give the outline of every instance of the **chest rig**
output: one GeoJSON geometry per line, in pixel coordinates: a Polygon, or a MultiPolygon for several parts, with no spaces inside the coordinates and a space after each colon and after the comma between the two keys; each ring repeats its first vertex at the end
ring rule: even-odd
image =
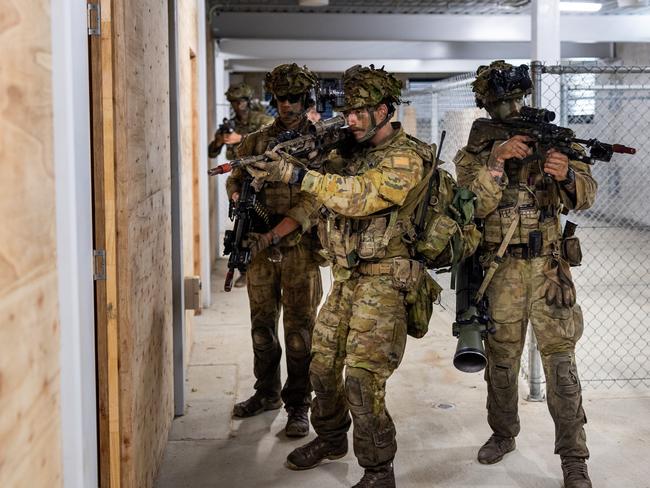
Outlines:
{"type": "Polygon", "coordinates": [[[511,234],[508,244],[512,254],[519,254],[524,258],[550,254],[557,246],[561,238],[561,231],[559,215],[562,209],[558,188],[554,180],[543,173],[541,160],[524,161],[511,159],[506,161],[504,169],[507,183],[498,207],[494,212],[486,217],[484,224],[484,242],[490,245],[500,245],[511,234]],[[515,229],[509,232],[514,220],[518,220],[515,229]]]}

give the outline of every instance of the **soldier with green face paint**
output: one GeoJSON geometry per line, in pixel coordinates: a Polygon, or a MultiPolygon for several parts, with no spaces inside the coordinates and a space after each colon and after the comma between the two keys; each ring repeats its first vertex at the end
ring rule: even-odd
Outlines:
{"type": "Polygon", "coordinates": [[[312,406],[311,421],[319,437],[289,454],[286,465],[293,470],[311,469],[325,459],[338,459],[347,453],[347,433],[353,420],[354,453],[366,473],[355,487],[395,487],[395,481],[392,463],[397,449],[395,426],[385,406],[386,383],[402,360],[407,337],[406,295],[420,283],[426,273],[421,263],[412,259],[406,237],[413,228],[412,218],[415,206],[421,199],[426,186],[424,160],[432,161],[431,147],[406,135],[399,123],[389,123],[397,104],[401,102],[401,81],[381,68],[355,66],[344,73],[345,106],[341,108],[355,142],[332,156],[323,173],[307,171],[282,158],[249,171],[258,178],[292,183],[316,198],[321,207],[318,231],[321,243],[331,263],[334,282],[330,293],[318,316],[314,333],[310,374],[315,396],[312,406]]]}
{"type": "MultiPolygon", "coordinates": [[[[254,359],[255,391],[253,396],[235,405],[233,414],[238,417],[251,417],[266,410],[279,409],[284,401],[288,416],[285,432],[288,437],[303,437],[309,433],[308,410],[311,399],[311,389],[309,379],[312,333],[322,292],[317,238],[310,232],[315,223],[316,200],[283,182],[268,182],[258,187],[257,200],[266,209],[272,229],[264,234],[249,234],[253,257],[248,270],[247,288],[250,305],[254,359]],[[282,388],[280,377],[281,342],[278,336],[278,323],[281,310],[283,315],[285,353],[287,368],[287,379],[282,388]]],[[[274,123],[244,137],[237,150],[237,157],[260,155],[267,150],[269,143],[289,129],[305,135],[312,125],[304,113],[311,98],[310,93],[317,80],[312,72],[295,64],[283,64],[266,74],[265,89],[273,95],[272,105],[277,107],[278,115],[274,123]]],[[[240,168],[235,168],[225,184],[230,199],[237,200],[241,191],[244,177],[250,177],[240,168]]]]}
{"type": "MultiPolygon", "coordinates": [[[[532,156],[529,137],[517,135],[507,140],[494,140],[473,130],[466,147],[459,151],[455,158],[459,185],[467,187],[477,195],[476,215],[484,221],[483,239],[479,252],[483,266],[497,268],[487,286],[488,311],[495,333],[488,335],[486,347],[488,365],[486,369],[488,422],[494,433],[478,452],[478,461],[484,464],[496,463],[515,448],[515,438],[520,430],[518,412],[518,373],[528,322],[532,325],[537,341],[547,382],[547,404],[555,425],[555,453],[561,456],[565,488],[587,488],[592,487],[585,461],[589,456],[583,427],[586,422],[574,351],[583,330],[582,312],[576,301],[560,220],[560,213],[589,208],[594,202],[597,186],[587,164],[569,159],[554,148],[529,162],[521,161],[532,156]],[[503,259],[498,257],[497,250],[505,240],[508,248],[503,259]]],[[[503,120],[516,117],[532,87],[527,65],[516,67],[502,61],[495,61],[491,65],[479,67],[473,86],[477,105],[486,108],[492,119],[503,120]]]]}

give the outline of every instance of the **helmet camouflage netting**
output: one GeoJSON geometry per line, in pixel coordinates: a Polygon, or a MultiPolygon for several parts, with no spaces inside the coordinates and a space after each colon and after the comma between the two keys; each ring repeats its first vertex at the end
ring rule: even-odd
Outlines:
{"type": "Polygon", "coordinates": [[[236,101],[240,99],[246,99],[250,100],[253,96],[253,89],[248,85],[244,83],[240,83],[232,86],[226,91],[226,97],[228,101],[232,102],[236,101]]]}
{"type": "Polygon", "coordinates": [[[517,98],[522,98],[532,92],[532,81],[528,73],[529,67],[523,64],[517,67],[505,62],[504,60],[498,60],[493,62],[488,66],[480,66],[477,70],[477,75],[475,80],[472,84],[472,89],[475,95],[476,104],[480,109],[489,104],[505,100],[517,98]]]}
{"type": "Polygon", "coordinates": [[[276,96],[283,96],[291,94],[298,94],[305,93],[314,87],[317,82],[317,76],[305,66],[301,68],[296,63],[286,64],[278,66],[265,76],[264,89],[276,96]]]}
{"type": "Polygon", "coordinates": [[[387,72],[382,68],[376,69],[373,64],[368,67],[363,67],[359,64],[347,69],[343,76],[345,99],[344,106],[336,108],[341,111],[345,111],[363,107],[370,107],[375,106],[385,101],[394,104],[402,104],[401,95],[402,81],[398,79],[392,74],[387,72]]]}

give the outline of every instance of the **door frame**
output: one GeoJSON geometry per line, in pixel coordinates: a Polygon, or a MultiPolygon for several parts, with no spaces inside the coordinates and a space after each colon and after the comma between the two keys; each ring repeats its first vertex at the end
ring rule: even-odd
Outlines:
{"type": "Polygon", "coordinates": [[[93,227],[94,249],[103,251],[104,257],[95,257],[104,272],[103,278],[95,281],[95,299],[97,402],[99,477],[99,488],[119,488],[121,481],[121,449],[119,360],[117,251],[116,246],[117,236],[114,124],[113,78],[113,43],[111,5],[110,0],[99,0],[101,16],[100,36],[89,36],[87,59],[89,63],[92,159],[93,197],[93,227]]]}

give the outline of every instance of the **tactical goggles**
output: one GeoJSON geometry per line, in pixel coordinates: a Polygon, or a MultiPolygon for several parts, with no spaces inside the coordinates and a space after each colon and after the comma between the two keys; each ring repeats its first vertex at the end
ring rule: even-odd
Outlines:
{"type": "Polygon", "coordinates": [[[286,95],[280,95],[282,96],[276,95],[276,97],[275,97],[278,102],[282,102],[289,101],[289,103],[295,103],[299,102],[302,98],[304,94],[288,94],[286,95]]]}

